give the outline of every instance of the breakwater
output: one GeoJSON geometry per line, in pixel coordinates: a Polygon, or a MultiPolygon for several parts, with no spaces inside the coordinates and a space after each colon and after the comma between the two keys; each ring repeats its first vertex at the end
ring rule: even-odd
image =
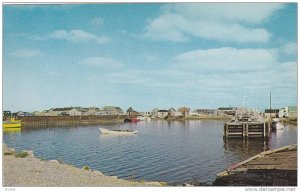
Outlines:
{"type": "Polygon", "coordinates": [[[108,115],[104,116],[34,116],[22,117],[18,119],[22,121],[22,127],[42,127],[47,126],[45,127],[60,126],[66,126],[87,125],[92,125],[105,124],[118,123],[122,123],[126,117],[126,115],[108,115]]]}

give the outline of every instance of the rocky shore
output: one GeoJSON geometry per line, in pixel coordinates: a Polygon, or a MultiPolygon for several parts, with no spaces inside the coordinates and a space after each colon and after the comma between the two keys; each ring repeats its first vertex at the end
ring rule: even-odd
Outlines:
{"type": "Polygon", "coordinates": [[[100,171],[91,170],[87,167],[80,169],[70,165],[62,164],[55,160],[46,161],[39,159],[34,156],[32,151],[25,151],[22,153],[16,153],[15,149],[9,148],[3,143],[3,186],[6,187],[80,187],[78,186],[87,187],[91,186],[96,187],[120,187],[143,186],[162,186],[165,184],[158,182],[130,181],[119,179],[115,176],[109,176],[103,175],[100,171]]]}

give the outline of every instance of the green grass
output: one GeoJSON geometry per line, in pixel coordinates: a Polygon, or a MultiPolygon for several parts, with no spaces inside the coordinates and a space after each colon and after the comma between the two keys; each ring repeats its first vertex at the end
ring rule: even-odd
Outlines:
{"type": "Polygon", "coordinates": [[[17,153],[16,152],[15,157],[20,158],[25,158],[29,156],[28,152],[25,151],[21,151],[17,153]]]}
{"type": "Polygon", "coordinates": [[[83,166],[83,168],[81,169],[88,171],[90,171],[90,168],[87,166],[83,166]]]}
{"type": "Polygon", "coordinates": [[[14,155],[16,153],[14,152],[5,152],[4,155],[14,155]]]}

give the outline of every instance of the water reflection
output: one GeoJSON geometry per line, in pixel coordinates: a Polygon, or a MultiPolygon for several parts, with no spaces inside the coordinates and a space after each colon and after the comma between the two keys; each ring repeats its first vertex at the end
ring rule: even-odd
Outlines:
{"type": "Polygon", "coordinates": [[[241,139],[235,138],[237,139],[229,138],[231,139],[226,138],[225,140],[224,138],[224,151],[225,155],[227,158],[225,159],[229,159],[236,158],[237,160],[246,159],[259,153],[270,149],[270,146],[268,142],[263,139],[259,138],[247,139],[241,139]]]}
{"type": "Polygon", "coordinates": [[[9,133],[7,134],[12,133],[17,133],[21,132],[21,128],[7,128],[3,129],[4,134],[5,133],[9,133]]]}

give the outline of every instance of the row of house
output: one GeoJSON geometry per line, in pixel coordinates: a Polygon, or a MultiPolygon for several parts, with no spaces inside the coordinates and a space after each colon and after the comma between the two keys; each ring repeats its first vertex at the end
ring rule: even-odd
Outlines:
{"type": "MultiPolygon", "coordinates": [[[[187,107],[182,107],[177,110],[173,108],[165,109],[160,109],[156,108],[151,111],[143,112],[137,112],[131,107],[127,108],[126,114],[120,107],[114,106],[106,106],[102,108],[92,107],[88,108],[76,107],[54,108],[40,112],[36,111],[32,113],[19,111],[21,112],[14,113],[11,115],[20,117],[27,116],[71,116],[94,115],[98,116],[111,115],[121,115],[136,116],[141,115],[147,117],[166,118],[167,116],[172,117],[202,116],[234,116],[237,110],[237,107],[221,107],[217,109],[197,109],[192,111],[187,107]]],[[[289,106],[279,109],[266,109],[263,116],[269,117],[267,116],[276,117],[284,117],[297,118],[297,106],[289,106]]],[[[8,112],[4,111],[4,116],[8,112]]]]}
{"type": "Polygon", "coordinates": [[[292,118],[297,118],[297,106],[288,106],[283,108],[277,109],[265,109],[265,113],[263,114],[267,117],[270,117],[283,118],[287,117],[292,118]]]}
{"type": "Polygon", "coordinates": [[[150,112],[142,112],[141,115],[146,116],[150,116],[160,118],[164,118],[168,116],[171,117],[178,117],[197,116],[216,116],[227,115],[234,116],[237,109],[236,107],[226,107],[228,108],[223,107],[216,109],[197,109],[193,111],[189,110],[191,109],[187,107],[181,107],[177,110],[173,108],[165,109],[160,109],[156,108],[154,109],[150,112]]]}
{"type": "Polygon", "coordinates": [[[19,112],[13,114],[13,116],[17,116],[21,117],[26,116],[70,116],[95,115],[99,116],[108,115],[124,115],[124,114],[123,110],[119,107],[113,106],[106,106],[102,108],[101,109],[96,107],[85,108],[81,107],[71,107],[57,108],[53,108],[40,112],[36,111],[32,113],[19,111],[19,112]]]}

